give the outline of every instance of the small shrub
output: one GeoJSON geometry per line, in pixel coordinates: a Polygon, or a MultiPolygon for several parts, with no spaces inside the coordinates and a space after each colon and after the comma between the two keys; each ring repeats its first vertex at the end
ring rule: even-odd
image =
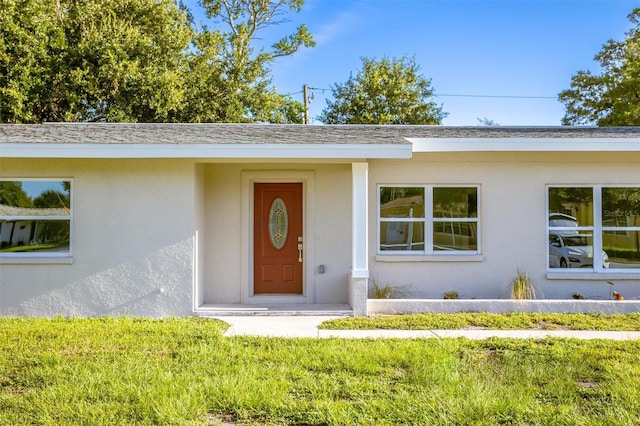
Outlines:
{"type": "Polygon", "coordinates": [[[528,276],[525,271],[518,271],[517,275],[512,282],[511,293],[512,299],[536,299],[536,294],[534,284],[528,276]]]}
{"type": "Polygon", "coordinates": [[[394,291],[394,289],[388,285],[388,284],[383,287],[378,286],[378,284],[374,283],[373,289],[373,293],[372,297],[375,299],[388,299],[392,298],[394,291]]]}
{"type": "Polygon", "coordinates": [[[459,295],[457,291],[448,291],[444,293],[444,299],[459,299],[459,295]]]}

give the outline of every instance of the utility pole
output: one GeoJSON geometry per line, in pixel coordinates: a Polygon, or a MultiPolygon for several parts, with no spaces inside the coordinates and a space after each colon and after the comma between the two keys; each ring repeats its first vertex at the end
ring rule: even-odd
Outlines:
{"type": "Polygon", "coordinates": [[[308,91],[308,87],[305,83],[303,86],[304,110],[303,123],[304,125],[309,124],[309,108],[308,91]]]}
{"type": "Polygon", "coordinates": [[[303,124],[309,124],[309,105],[314,99],[314,94],[312,91],[310,96],[308,93],[309,90],[322,90],[324,94],[324,89],[314,87],[310,87],[309,88],[307,84],[303,84],[303,97],[304,109],[303,124]]]}

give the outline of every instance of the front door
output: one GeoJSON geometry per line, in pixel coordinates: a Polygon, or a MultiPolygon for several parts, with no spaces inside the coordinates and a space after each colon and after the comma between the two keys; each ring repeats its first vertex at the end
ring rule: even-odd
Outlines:
{"type": "Polygon", "coordinates": [[[254,294],[302,294],[303,258],[302,183],[254,183],[254,294]]]}

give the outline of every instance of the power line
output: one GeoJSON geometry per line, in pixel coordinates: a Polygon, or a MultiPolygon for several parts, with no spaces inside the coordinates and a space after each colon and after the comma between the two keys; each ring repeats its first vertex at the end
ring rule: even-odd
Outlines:
{"type": "Polygon", "coordinates": [[[525,99],[557,99],[557,96],[538,96],[516,95],[487,95],[465,94],[433,94],[434,97],[458,97],[481,98],[502,98],[525,99]]]}
{"type": "MultiPolygon", "coordinates": [[[[316,91],[314,90],[320,91],[324,94],[325,91],[328,91],[332,89],[325,88],[321,88],[311,87],[307,86],[308,91],[309,90],[316,91]]],[[[300,94],[304,92],[304,89],[296,92],[292,92],[284,94],[286,96],[291,96],[300,94]]]]}
{"type": "MultiPolygon", "coordinates": [[[[456,97],[479,98],[495,98],[518,99],[551,99],[558,100],[557,96],[544,96],[522,95],[496,95],[474,94],[435,94],[434,92],[433,97],[456,97]]],[[[307,87],[308,90],[317,90],[323,92],[331,89],[307,87]]],[[[290,96],[297,95],[303,93],[303,90],[295,92],[287,93],[286,96],[290,96]]]]}

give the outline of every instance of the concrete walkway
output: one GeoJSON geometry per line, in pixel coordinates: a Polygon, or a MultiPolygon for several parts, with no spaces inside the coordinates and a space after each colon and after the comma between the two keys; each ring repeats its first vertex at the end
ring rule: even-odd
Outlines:
{"type": "Polygon", "coordinates": [[[491,337],[512,338],[533,338],[538,339],[548,337],[587,339],[640,340],[640,332],[620,331],[580,331],[558,330],[496,330],[476,329],[454,330],[321,330],[317,327],[326,320],[345,317],[321,316],[229,316],[213,317],[230,325],[224,336],[250,336],[300,338],[450,338],[463,337],[471,339],[486,339],[491,337]]]}

